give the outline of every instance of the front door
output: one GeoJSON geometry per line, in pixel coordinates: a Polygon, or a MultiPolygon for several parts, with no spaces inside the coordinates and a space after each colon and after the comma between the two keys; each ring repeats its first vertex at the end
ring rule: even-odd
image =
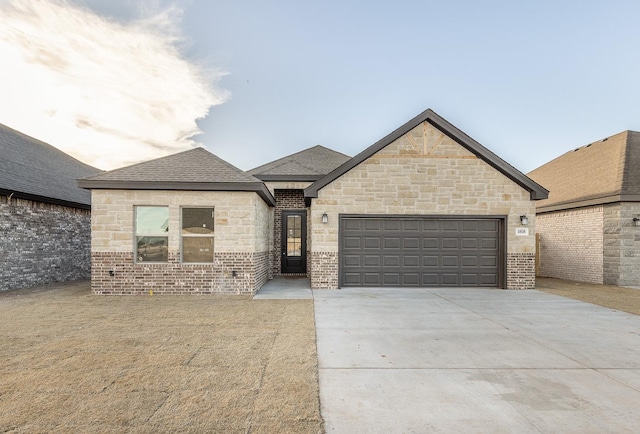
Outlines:
{"type": "Polygon", "coordinates": [[[282,211],[282,232],[281,271],[283,274],[290,273],[306,273],[306,210],[297,210],[293,211],[282,211]]]}

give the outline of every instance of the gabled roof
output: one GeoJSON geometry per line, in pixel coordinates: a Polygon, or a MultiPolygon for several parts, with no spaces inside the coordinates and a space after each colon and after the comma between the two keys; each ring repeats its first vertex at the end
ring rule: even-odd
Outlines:
{"type": "Polygon", "coordinates": [[[547,197],[548,191],[496,155],[430,109],[428,109],[380,140],[305,189],[305,197],[314,198],[318,196],[318,191],[407,133],[422,123],[426,121],[497,170],[529,192],[532,200],[539,200],[547,197]]]}
{"type": "Polygon", "coordinates": [[[202,148],[195,148],[190,150],[145,162],[117,169],[84,179],[78,180],[78,185],[85,189],[174,190],[225,191],[255,191],[269,206],[275,206],[275,200],[264,184],[259,180],[202,148]]]}
{"type": "Polygon", "coordinates": [[[19,198],[85,209],[90,209],[91,193],[77,187],[75,179],[92,175],[101,172],[96,168],[85,164],[54,147],[1,124],[0,125],[0,193],[19,198]]]}
{"type": "Polygon", "coordinates": [[[320,145],[315,146],[252,169],[246,172],[264,181],[314,181],[319,179],[350,159],[350,157],[341,153],[327,148],[320,145]]]}
{"type": "Polygon", "coordinates": [[[537,211],[541,212],[623,201],[640,201],[640,132],[625,131],[615,135],[568,152],[530,172],[528,176],[550,189],[549,198],[537,203],[537,211]]]}

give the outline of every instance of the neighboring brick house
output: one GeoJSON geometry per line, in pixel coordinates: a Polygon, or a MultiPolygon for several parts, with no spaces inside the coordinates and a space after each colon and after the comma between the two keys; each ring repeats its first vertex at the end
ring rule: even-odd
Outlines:
{"type": "Polygon", "coordinates": [[[93,190],[93,289],[95,293],[186,292],[219,292],[254,293],[273,274],[308,274],[313,289],[353,286],[477,286],[519,289],[535,287],[535,201],[548,197],[546,190],[429,109],[351,159],[319,145],[244,173],[201,148],[110,172],[80,181],[79,185],[93,190]]]}
{"type": "Polygon", "coordinates": [[[538,275],[592,283],[625,286],[640,286],[640,225],[640,167],[640,132],[625,131],[615,135],[568,152],[529,173],[530,177],[550,190],[549,197],[537,203],[537,230],[540,235],[539,248],[540,262],[538,275]]]}
{"type": "Polygon", "coordinates": [[[54,147],[0,124],[0,264],[0,290],[24,288],[54,282],[90,278],[90,193],[78,187],[75,180],[99,173],[97,169],[82,163],[54,147]]]}

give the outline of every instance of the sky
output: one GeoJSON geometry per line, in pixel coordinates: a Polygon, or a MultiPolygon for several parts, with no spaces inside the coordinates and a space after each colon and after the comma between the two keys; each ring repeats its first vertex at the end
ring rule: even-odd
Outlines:
{"type": "Polygon", "coordinates": [[[508,0],[393,1],[337,0],[310,1],[276,0],[76,0],[0,0],[0,122],[55,146],[89,164],[107,170],[202,146],[244,171],[317,144],[354,156],[429,107],[518,169],[526,173],[568,151],[628,129],[640,131],[640,34],[638,1],[546,0],[527,2],[508,0]]]}

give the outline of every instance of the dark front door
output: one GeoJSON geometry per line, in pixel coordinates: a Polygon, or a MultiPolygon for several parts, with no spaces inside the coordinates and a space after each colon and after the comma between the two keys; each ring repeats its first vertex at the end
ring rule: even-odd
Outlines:
{"type": "Polygon", "coordinates": [[[306,210],[296,210],[294,211],[282,211],[282,230],[281,273],[306,273],[306,210]]]}

